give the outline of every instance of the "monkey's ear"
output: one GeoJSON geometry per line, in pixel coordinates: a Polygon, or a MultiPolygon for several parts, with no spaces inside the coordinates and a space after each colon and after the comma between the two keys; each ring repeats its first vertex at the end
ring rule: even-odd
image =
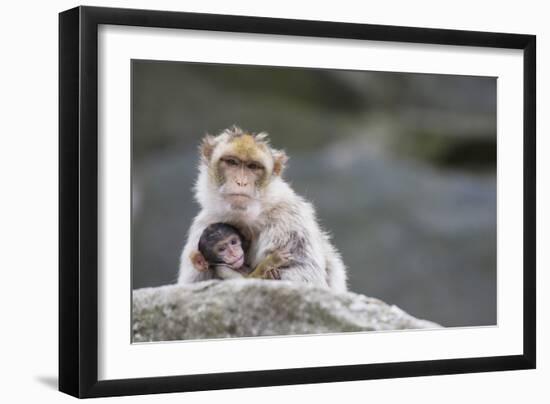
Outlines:
{"type": "Polygon", "coordinates": [[[263,142],[268,143],[268,136],[269,136],[267,132],[261,132],[254,135],[255,140],[259,142],[263,142]]]}
{"type": "Polygon", "coordinates": [[[206,134],[202,140],[200,147],[201,158],[202,157],[206,162],[209,162],[212,156],[213,151],[215,146],[215,137],[209,134],[206,134]]]}
{"type": "Polygon", "coordinates": [[[281,175],[284,169],[289,158],[286,153],[282,150],[273,150],[273,160],[274,158],[273,174],[279,176],[281,175]]]}
{"type": "Polygon", "coordinates": [[[195,269],[202,272],[208,270],[209,266],[206,260],[203,256],[199,251],[193,251],[190,255],[190,259],[195,269]]]}

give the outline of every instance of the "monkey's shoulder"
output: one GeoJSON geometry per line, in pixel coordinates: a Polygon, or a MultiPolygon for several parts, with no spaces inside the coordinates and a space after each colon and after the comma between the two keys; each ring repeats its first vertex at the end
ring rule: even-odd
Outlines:
{"type": "Polygon", "coordinates": [[[280,220],[281,218],[292,219],[294,218],[307,219],[315,217],[315,211],[312,203],[300,196],[295,194],[292,198],[284,199],[280,200],[273,204],[264,212],[267,219],[275,219],[280,220]]]}

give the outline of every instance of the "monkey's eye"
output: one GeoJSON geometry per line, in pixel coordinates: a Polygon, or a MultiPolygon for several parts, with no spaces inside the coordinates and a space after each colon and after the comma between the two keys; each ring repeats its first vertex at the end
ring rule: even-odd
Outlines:
{"type": "Polygon", "coordinates": [[[262,166],[256,163],[250,163],[246,166],[251,170],[258,170],[262,168],[262,166]]]}
{"type": "Polygon", "coordinates": [[[219,253],[223,253],[224,252],[226,248],[224,247],[220,247],[218,250],[219,253]]]}
{"type": "Polygon", "coordinates": [[[232,239],[231,242],[232,245],[236,245],[238,242],[238,240],[236,239],[232,239]]]}
{"type": "Polygon", "coordinates": [[[230,158],[226,158],[225,161],[228,165],[232,166],[236,166],[240,164],[239,163],[236,159],[230,158]]]}

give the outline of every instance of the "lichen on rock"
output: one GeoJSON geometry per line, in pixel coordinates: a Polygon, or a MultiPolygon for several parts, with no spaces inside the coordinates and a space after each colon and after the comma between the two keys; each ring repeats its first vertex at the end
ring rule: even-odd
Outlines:
{"type": "Polygon", "coordinates": [[[432,328],[440,328],[438,324],[413,317],[397,307],[389,305],[377,299],[354,293],[334,293],[328,290],[282,281],[242,280],[212,281],[186,285],[171,285],[154,288],[144,288],[133,291],[133,342],[140,342],[241,337],[331,333],[432,328]]]}

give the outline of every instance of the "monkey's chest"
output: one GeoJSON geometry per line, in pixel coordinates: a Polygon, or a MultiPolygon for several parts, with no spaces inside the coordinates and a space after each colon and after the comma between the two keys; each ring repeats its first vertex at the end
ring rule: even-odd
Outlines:
{"type": "Polygon", "coordinates": [[[256,267],[271,251],[271,240],[264,236],[260,235],[254,238],[251,242],[247,255],[247,262],[250,266],[252,268],[256,267]]]}

